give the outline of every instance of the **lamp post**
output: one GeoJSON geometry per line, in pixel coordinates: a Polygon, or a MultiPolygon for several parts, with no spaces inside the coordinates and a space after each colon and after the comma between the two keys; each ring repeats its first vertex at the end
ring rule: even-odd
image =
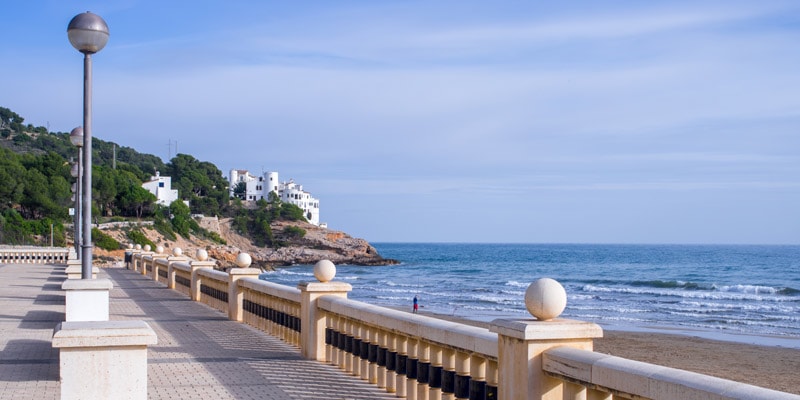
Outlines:
{"type": "Polygon", "coordinates": [[[101,17],[88,11],[77,15],[69,22],[67,30],[69,40],[73,47],[84,54],[83,139],[83,150],[82,199],[82,218],[81,265],[82,279],[92,279],[91,205],[92,138],[91,131],[91,92],[92,72],[91,55],[101,50],[107,43],[109,36],[109,30],[107,25],[101,17]]]}
{"type": "Polygon", "coordinates": [[[74,228],[76,252],[79,258],[81,258],[82,218],[82,169],[83,147],[83,131],[82,127],[75,127],[70,133],[70,142],[78,148],[78,158],[70,174],[77,179],[75,194],[75,219],[74,228]]]}

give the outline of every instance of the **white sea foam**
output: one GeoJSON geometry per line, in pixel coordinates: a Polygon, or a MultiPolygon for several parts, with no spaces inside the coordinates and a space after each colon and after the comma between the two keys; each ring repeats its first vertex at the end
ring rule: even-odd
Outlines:
{"type": "Polygon", "coordinates": [[[714,285],[714,288],[722,292],[733,292],[751,294],[774,294],[778,293],[778,289],[772,287],[753,285],[743,285],[739,285],[719,286],[714,285]]]}

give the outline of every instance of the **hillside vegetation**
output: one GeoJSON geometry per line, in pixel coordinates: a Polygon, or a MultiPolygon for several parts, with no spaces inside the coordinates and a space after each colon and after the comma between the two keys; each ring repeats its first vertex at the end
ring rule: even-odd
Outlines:
{"type": "MultiPolygon", "coordinates": [[[[224,236],[244,237],[254,253],[260,252],[272,264],[289,264],[309,260],[284,249],[307,248],[311,250],[335,249],[338,245],[306,237],[309,231],[320,229],[307,223],[300,207],[280,201],[276,196],[250,204],[229,196],[228,182],[213,163],[198,160],[187,154],[178,154],[165,164],[159,157],[92,137],[92,221],[100,226],[109,222],[152,221],[152,229],[146,229],[136,224],[125,228],[124,233],[95,231],[92,235],[95,247],[112,252],[122,248],[123,243],[150,244],[196,241],[205,247],[225,246],[228,240],[224,236]],[[157,171],[172,178],[173,188],[178,190],[180,198],[168,206],[157,206],[155,196],[141,186],[157,171]],[[202,228],[194,214],[222,218],[230,236],[219,230],[202,228]],[[274,254],[282,251],[286,260],[275,259],[274,254]]],[[[0,244],[50,244],[65,246],[72,242],[69,211],[75,205],[71,188],[77,179],[71,176],[72,163],[78,158],[78,149],[70,144],[68,132],[49,132],[46,128],[23,124],[25,119],[8,108],[0,107],[0,244]]],[[[349,259],[366,264],[382,263],[374,260],[352,255],[349,259]]],[[[378,254],[367,244],[366,253],[378,254]]]]}

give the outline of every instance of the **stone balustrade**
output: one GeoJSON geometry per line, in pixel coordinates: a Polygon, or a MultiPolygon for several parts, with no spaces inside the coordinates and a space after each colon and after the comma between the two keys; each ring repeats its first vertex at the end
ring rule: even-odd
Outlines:
{"type": "Polygon", "coordinates": [[[166,285],[223,312],[228,312],[231,319],[241,321],[298,347],[305,357],[332,364],[401,398],[425,400],[452,399],[617,399],[637,398],[674,399],[700,398],[719,399],[800,399],[799,396],[712,377],[609,356],[591,351],[593,338],[602,336],[602,330],[596,324],[557,318],[566,304],[566,294],[558,282],[543,279],[533,283],[526,292],[525,302],[534,319],[497,319],[486,329],[373,305],[348,299],[349,284],[331,281],[336,271],[332,264],[314,272],[320,282],[305,282],[294,288],[257,279],[249,268],[249,257],[227,273],[213,269],[214,263],[198,251],[198,260],[160,259],[141,249],[131,249],[126,255],[126,266],[160,281],[165,277],[158,271],[166,268],[166,285]]]}
{"type": "Polygon", "coordinates": [[[798,399],[800,396],[682,370],[655,365],[589,351],[566,347],[550,349],[544,353],[543,368],[548,375],[571,387],[571,395],[589,399],[639,399],[643,398],[658,399],[759,399],[767,400],[798,399]]]}
{"type": "Polygon", "coordinates": [[[237,284],[243,288],[243,322],[279,338],[290,344],[300,347],[301,315],[301,307],[300,290],[255,278],[243,278],[237,284]]]}
{"type": "MultiPolygon", "coordinates": [[[[70,249],[66,248],[50,247],[16,247],[0,247],[0,264],[66,264],[70,257],[70,249]]],[[[73,250],[72,254],[74,258],[75,254],[73,250]]]]}
{"type": "Polygon", "coordinates": [[[325,340],[327,347],[325,361],[408,399],[437,399],[446,398],[469,399],[497,398],[498,366],[498,335],[486,329],[386,308],[338,297],[326,296],[318,300],[317,307],[325,312],[326,322],[325,340]]]}
{"type": "Polygon", "coordinates": [[[196,276],[196,284],[198,288],[199,296],[196,300],[218,310],[225,312],[229,310],[228,274],[224,272],[208,268],[204,268],[197,271],[196,276]]]}

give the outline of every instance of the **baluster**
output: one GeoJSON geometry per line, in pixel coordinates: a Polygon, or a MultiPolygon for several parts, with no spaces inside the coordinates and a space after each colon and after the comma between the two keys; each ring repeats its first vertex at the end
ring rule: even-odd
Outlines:
{"type": "Polygon", "coordinates": [[[406,372],[406,361],[408,357],[408,338],[405,336],[397,336],[397,345],[396,368],[396,381],[395,388],[397,397],[407,397],[406,390],[407,388],[406,383],[407,379],[406,372]]]}
{"type": "Polygon", "coordinates": [[[498,399],[498,394],[497,392],[499,375],[498,374],[498,367],[497,360],[488,360],[486,368],[486,399],[498,399]]]}
{"type": "Polygon", "coordinates": [[[612,394],[610,393],[592,389],[587,389],[587,394],[586,399],[589,400],[612,400],[613,398],[612,394]]]}
{"type": "Polygon", "coordinates": [[[354,335],[353,337],[353,322],[348,319],[345,323],[345,332],[346,336],[345,338],[344,361],[345,371],[352,374],[353,370],[353,357],[352,352],[354,335]]]}
{"type": "Polygon", "coordinates": [[[456,372],[454,384],[454,394],[457,399],[469,399],[470,391],[470,356],[468,353],[460,352],[456,352],[455,365],[455,370],[456,372]]]}
{"type": "Polygon", "coordinates": [[[442,400],[455,400],[454,390],[455,388],[455,374],[456,354],[455,350],[449,348],[444,350],[443,357],[442,389],[442,400]]]}
{"type": "Polygon", "coordinates": [[[346,338],[347,320],[340,317],[338,328],[339,334],[337,358],[337,364],[341,370],[346,370],[346,355],[345,351],[346,345],[346,338]]]}
{"type": "Polygon", "coordinates": [[[281,300],[281,306],[283,314],[282,322],[283,334],[283,340],[290,344],[292,343],[292,332],[289,326],[289,320],[290,310],[288,302],[281,300]]]}
{"type": "Polygon", "coordinates": [[[430,360],[430,350],[431,346],[429,342],[420,341],[418,352],[417,373],[416,386],[417,400],[429,400],[429,388],[428,384],[429,380],[430,360]]]}
{"type": "Polygon", "coordinates": [[[387,346],[388,350],[386,356],[386,388],[387,392],[394,393],[396,392],[396,379],[397,375],[395,371],[397,355],[397,336],[392,332],[387,332],[387,346]]]}
{"type": "Polygon", "coordinates": [[[357,321],[353,321],[352,331],[353,337],[353,342],[351,350],[352,360],[352,375],[357,376],[361,376],[362,370],[361,357],[360,359],[362,338],[361,324],[357,321]]]}
{"type": "Polygon", "coordinates": [[[370,376],[369,372],[370,370],[369,356],[370,334],[370,330],[368,326],[361,324],[361,345],[359,350],[360,364],[360,379],[369,381],[370,376]]]}
{"type": "Polygon", "coordinates": [[[377,384],[378,380],[378,365],[377,361],[380,344],[379,339],[379,330],[372,326],[369,331],[369,342],[367,362],[368,362],[368,381],[373,384],[377,384]]]}
{"type": "Polygon", "coordinates": [[[410,400],[417,400],[417,364],[419,357],[418,353],[419,349],[419,342],[417,338],[409,338],[407,344],[407,350],[408,356],[406,362],[406,398],[410,400]]]}
{"type": "Polygon", "coordinates": [[[377,330],[378,341],[377,341],[379,348],[378,347],[377,363],[377,386],[380,388],[386,388],[386,378],[387,374],[386,365],[386,361],[388,349],[387,340],[387,333],[382,330],[377,330]]]}
{"type": "Polygon", "coordinates": [[[470,359],[470,374],[471,380],[469,398],[472,399],[486,399],[486,377],[487,361],[482,355],[473,355],[470,359]]]}
{"type": "Polygon", "coordinates": [[[443,396],[441,388],[441,384],[443,365],[443,349],[437,345],[432,345],[430,351],[430,362],[431,362],[428,379],[429,377],[429,400],[441,400],[443,396]]]}
{"type": "Polygon", "coordinates": [[[587,391],[585,386],[579,384],[568,382],[564,382],[562,388],[563,392],[562,399],[565,400],[586,400],[587,391]]]}
{"type": "Polygon", "coordinates": [[[300,315],[300,307],[296,304],[292,304],[291,308],[292,307],[294,318],[291,319],[295,322],[295,328],[299,328],[297,329],[292,329],[292,335],[294,338],[294,342],[295,346],[300,347],[300,332],[299,330],[301,323],[299,319],[298,315],[300,315]]]}
{"type": "Polygon", "coordinates": [[[329,313],[325,312],[326,338],[325,357],[325,361],[330,364],[335,365],[335,354],[334,347],[336,343],[337,336],[335,328],[335,322],[336,316],[329,313]]]}

